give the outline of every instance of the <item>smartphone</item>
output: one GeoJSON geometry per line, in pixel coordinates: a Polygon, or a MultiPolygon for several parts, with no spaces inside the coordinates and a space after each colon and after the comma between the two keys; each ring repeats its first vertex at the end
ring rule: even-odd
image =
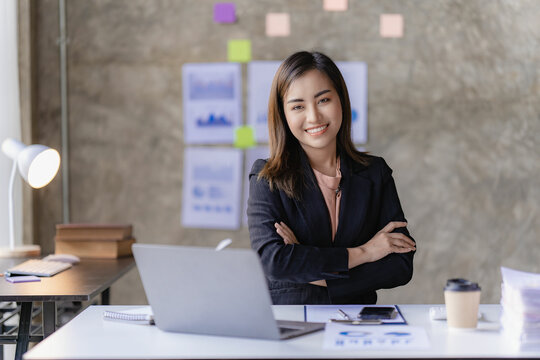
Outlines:
{"type": "Polygon", "coordinates": [[[393,307],[382,307],[366,306],[361,310],[359,314],[359,318],[363,320],[385,320],[394,319],[397,315],[397,310],[393,307]]]}

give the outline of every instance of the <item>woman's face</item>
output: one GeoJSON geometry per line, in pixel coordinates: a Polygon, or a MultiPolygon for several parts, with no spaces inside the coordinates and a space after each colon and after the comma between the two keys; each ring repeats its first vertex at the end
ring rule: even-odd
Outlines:
{"type": "Polygon", "coordinates": [[[314,151],[327,150],[331,152],[336,152],[336,137],[342,122],[342,110],[339,96],[329,78],[323,73],[318,70],[310,70],[292,82],[283,99],[284,111],[288,125],[292,133],[300,143],[302,147],[308,154],[314,151]]]}

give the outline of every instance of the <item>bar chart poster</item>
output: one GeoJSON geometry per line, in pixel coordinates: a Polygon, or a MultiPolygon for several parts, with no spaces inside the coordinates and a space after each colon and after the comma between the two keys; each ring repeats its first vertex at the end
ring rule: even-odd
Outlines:
{"type": "Polygon", "coordinates": [[[268,143],[268,124],[267,119],[268,107],[268,103],[272,82],[275,74],[280,64],[280,61],[253,61],[248,64],[248,124],[252,126],[255,130],[255,137],[258,142],[268,143]]]}
{"type": "Polygon", "coordinates": [[[350,98],[352,119],[352,138],[354,143],[359,144],[363,144],[367,142],[367,64],[363,62],[336,62],[336,64],[340,70],[346,83],[350,98]]]}
{"type": "Polygon", "coordinates": [[[242,150],[230,148],[193,148],[187,147],[184,152],[184,163],[182,211],[181,221],[183,226],[189,228],[238,229],[240,225],[241,193],[242,181],[242,150]]]}
{"type": "Polygon", "coordinates": [[[242,109],[241,66],[237,63],[191,63],[183,65],[182,71],[183,93],[183,108],[184,138],[185,144],[232,144],[234,140],[234,129],[242,124],[242,109]]]}

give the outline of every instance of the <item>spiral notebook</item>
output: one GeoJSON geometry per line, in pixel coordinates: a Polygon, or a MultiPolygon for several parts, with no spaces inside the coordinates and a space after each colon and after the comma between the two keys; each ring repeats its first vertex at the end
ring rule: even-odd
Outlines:
{"type": "Polygon", "coordinates": [[[116,321],[120,321],[135,324],[139,324],[154,325],[154,319],[152,311],[149,305],[145,307],[141,307],[124,311],[109,311],[107,310],[103,312],[103,319],[107,320],[116,321]]]}

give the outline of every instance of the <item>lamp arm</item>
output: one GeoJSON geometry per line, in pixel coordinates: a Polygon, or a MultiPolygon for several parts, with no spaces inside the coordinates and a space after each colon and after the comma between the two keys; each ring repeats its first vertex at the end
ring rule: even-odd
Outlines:
{"type": "Polygon", "coordinates": [[[17,160],[13,161],[13,165],[11,173],[9,185],[8,192],[9,221],[10,250],[15,248],[14,229],[14,214],[13,209],[14,205],[13,203],[14,183],[17,167],[17,160]]]}

